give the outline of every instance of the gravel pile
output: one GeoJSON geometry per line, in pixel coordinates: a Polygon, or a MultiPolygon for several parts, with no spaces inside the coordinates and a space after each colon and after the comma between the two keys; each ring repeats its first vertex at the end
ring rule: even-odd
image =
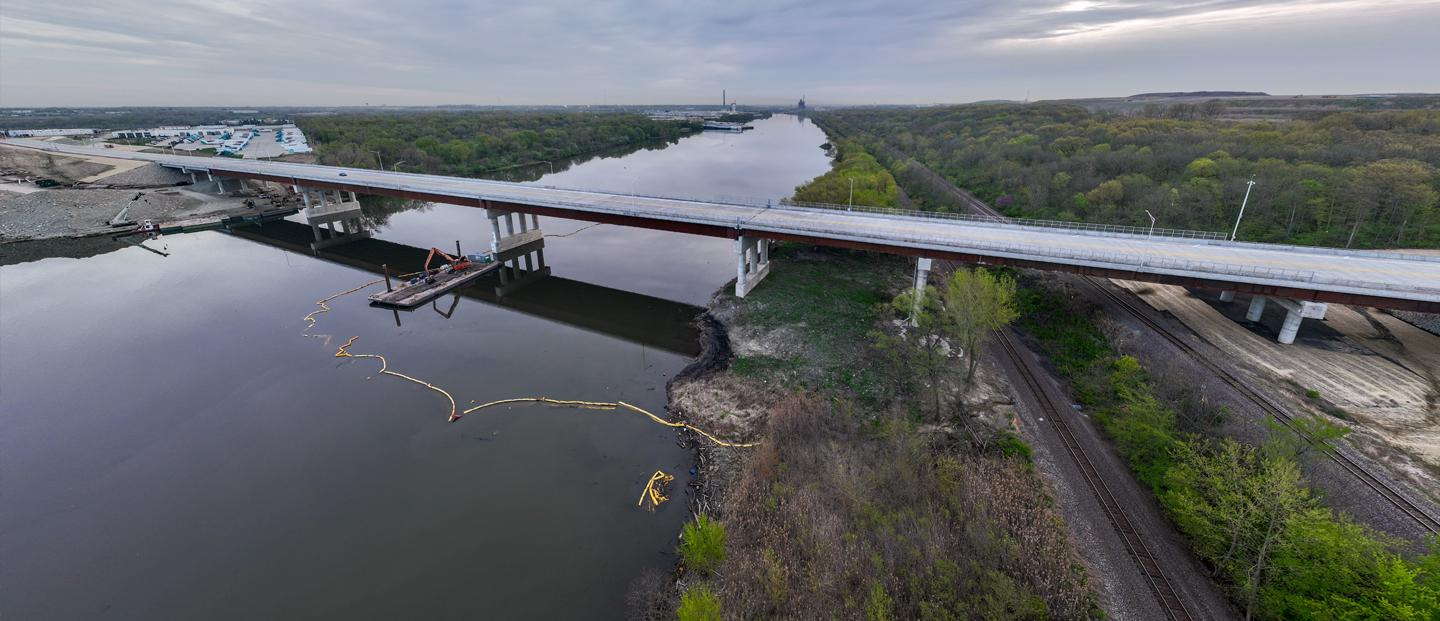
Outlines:
{"type": "Polygon", "coordinates": [[[183,181],[189,181],[189,176],[176,170],[166,168],[156,164],[149,164],[97,180],[96,185],[135,186],[145,186],[149,187],[162,186],[171,186],[183,181]]]}
{"type": "Polygon", "coordinates": [[[1440,335],[1440,314],[1423,313],[1410,311],[1400,311],[1390,311],[1393,315],[1415,326],[1433,334],[1440,335]]]}
{"type": "Polygon", "coordinates": [[[0,240],[8,241],[73,236],[109,230],[108,221],[127,205],[131,207],[127,217],[135,221],[146,219],[164,220],[187,215],[198,207],[205,210],[212,206],[174,190],[146,191],[110,189],[64,189],[20,194],[0,193],[0,240]]]}

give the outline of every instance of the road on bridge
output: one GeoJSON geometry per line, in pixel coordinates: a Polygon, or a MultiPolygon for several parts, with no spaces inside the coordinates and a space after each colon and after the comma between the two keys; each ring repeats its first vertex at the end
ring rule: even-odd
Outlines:
{"type": "Polygon", "coordinates": [[[1209,234],[1165,230],[1150,236],[1145,229],[1010,220],[1002,222],[981,217],[840,206],[801,206],[760,199],[692,199],[635,195],[432,175],[279,162],[116,151],[31,140],[7,140],[3,144],[78,155],[147,160],[164,166],[222,177],[265,180],[297,186],[352,191],[724,237],[746,236],[860,248],[908,255],[1066,271],[1133,280],[1179,284],[1323,302],[1337,302],[1440,313],[1440,257],[1264,244],[1229,242],[1209,234]]]}

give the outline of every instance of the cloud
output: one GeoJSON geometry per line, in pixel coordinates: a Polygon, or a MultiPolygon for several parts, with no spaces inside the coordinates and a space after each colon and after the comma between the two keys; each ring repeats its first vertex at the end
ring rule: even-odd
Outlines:
{"type": "Polygon", "coordinates": [[[1306,92],[1376,90],[1437,90],[1437,76],[1418,59],[1440,57],[1440,45],[1419,26],[1440,20],[1440,0],[1193,0],[1170,3],[1132,0],[1015,0],[1003,3],[968,0],[863,0],[816,3],[792,0],[708,2],[692,0],[495,1],[431,0],[397,3],[378,0],[287,2],[276,0],[73,0],[7,0],[0,12],[0,105],[351,105],[364,104],[679,103],[717,100],[722,87],[741,102],[784,103],[808,93],[814,101],[843,103],[952,101],[1021,96],[1028,89],[1049,97],[1118,94],[1163,83],[1178,88],[1232,87],[1211,82],[1215,66],[1243,61],[1271,72],[1257,79],[1262,90],[1302,89],[1306,92]],[[1286,42],[1283,48],[1266,48],[1263,62],[1255,63],[1249,38],[1286,42]],[[1381,52],[1394,57],[1369,71],[1355,65],[1357,59],[1376,60],[1381,52]],[[1337,39],[1362,53],[1340,56],[1337,39]]]}

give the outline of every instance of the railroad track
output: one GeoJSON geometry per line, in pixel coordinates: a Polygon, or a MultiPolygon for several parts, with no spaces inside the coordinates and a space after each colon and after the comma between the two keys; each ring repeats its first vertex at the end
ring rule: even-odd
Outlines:
{"type": "Polygon", "coordinates": [[[1018,351],[1009,332],[1001,330],[998,340],[1002,348],[1011,359],[1027,387],[1035,396],[1045,416],[1049,420],[1064,444],[1066,451],[1077,465],[1113,527],[1120,536],[1128,552],[1138,565],[1152,593],[1171,619],[1175,621],[1184,621],[1192,618],[1152,551],[1076,438],[1063,418],[1063,410],[1056,406],[1026,361],[1018,351]]]}
{"type": "MultiPolygon", "coordinates": [[[[997,341],[1020,375],[1025,387],[1035,398],[1041,409],[1043,417],[1051,423],[1071,459],[1075,463],[1105,514],[1139,568],[1150,590],[1171,621],[1187,621],[1193,618],[1166,575],[1160,563],[1140,532],[1064,419],[1069,408],[1061,408],[1053,401],[1029,363],[1020,353],[1009,331],[1001,329],[997,341]]],[[[955,270],[955,262],[943,261],[942,265],[955,270]]]]}
{"type": "MultiPolygon", "coordinates": [[[[1154,319],[1127,299],[1113,291],[1098,277],[1081,277],[1090,285],[1175,346],[1198,363],[1211,371],[1262,410],[1310,444],[1317,444],[1315,439],[1294,425],[1294,417],[1290,412],[1253,388],[1226,369],[1204,356],[1192,345],[1173,333],[1170,329],[1154,319]]],[[[1324,452],[1329,458],[1430,533],[1440,534],[1440,520],[1412,501],[1382,477],[1371,472],[1357,460],[1337,448],[1324,452]]],[[[1004,218],[1002,214],[986,203],[965,194],[956,194],[971,210],[983,215],[1004,218]]]]}
{"type": "MultiPolygon", "coordinates": [[[[1086,282],[1175,346],[1198,363],[1212,372],[1266,413],[1313,446],[1318,441],[1294,425],[1294,416],[1287,410],[1220,365],[1203,355],[1191,344],[1173,333],[1170,329],[1154,319],[1122,295],[1110,290],[1107,285],[1095,278],[1085,278],[1086,282]]],[[[1382,477],[1372,473],[1357,460],[1349,456],[1338,446],[1333,450],[1322,451],[1329,458],[1430,533],[1440,534],[1440,520],[1412,501],[1382,477]]]]}

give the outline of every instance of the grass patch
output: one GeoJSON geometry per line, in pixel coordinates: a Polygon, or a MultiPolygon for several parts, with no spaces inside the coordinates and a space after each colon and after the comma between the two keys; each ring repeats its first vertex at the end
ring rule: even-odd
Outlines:
{"type": "Polygon", "coordinates": [[[895,291],[909,281],[911,267],[907,260],[893,256],[784,244],[771,249],[772,269],[764,282],[747,296],[739,306],[737,324],[767,332],[781,330],[804,350],[788,357],[740,356],[732,363],[735,374],[794,384],[800,388],[853,395],[862,405],[877,406],[889,399],[877,358],[871,354],[871,335],[877,323],[891,315],[888,304],[895,291]]]}

